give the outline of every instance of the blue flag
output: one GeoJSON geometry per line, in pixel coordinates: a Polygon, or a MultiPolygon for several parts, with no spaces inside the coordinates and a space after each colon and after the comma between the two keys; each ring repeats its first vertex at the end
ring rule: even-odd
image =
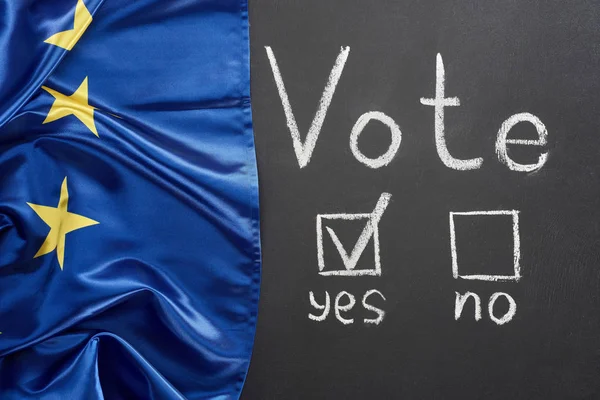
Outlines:
{"type": "Polygon", "coordinates": [[[0,399],[237,399],[246,375],[255,332],[260,270],[257,173],[251,121],[247,8],[246,0],[0,0],[0,232],[0,399]]]}

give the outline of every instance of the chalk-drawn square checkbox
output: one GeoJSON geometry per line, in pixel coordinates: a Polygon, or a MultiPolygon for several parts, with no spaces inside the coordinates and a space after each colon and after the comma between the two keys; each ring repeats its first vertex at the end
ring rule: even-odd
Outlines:
{"type": "Polygon", "coordinates": [[[318,214],[316,219],[317,247],[319,274],[326,276],[330,275],[341,276],[360,276],[364,275],[381,276],[381,269],[379,235],[379,229],[378,225],[381,218],[390,201],[391,194],[387,193],[383,193],[380,197],[374,209],[371,213],[364,213],[348,214],[344,213],[330,214],[318,214]],[[334,221],[334,220],[357,221],[365,221],[365,226],[349,254],[346,250],[346,247],[341,242],[337,234],[331,227],[327,226],[327,221],[334,221]],[[324,233],[324,229],[330,237],[344,265],[344,269],[340,270],[325,270],[325,263],[323,239],[324,233]],[[373,255],[374,267],[369,269],[355,269],[357,263],[372,238],[373,242],[373,255]]]}
{"type": "Polygon", "coordinates": [[[495,210],[491,211],[449,212],[449,216],[452,268],[454,278],[458,279],[490,281],[517,281],[521,278],[520,267],[520,251],[519,212],[515,210],[495,210]],[[472,262],[474,258],[480,257],[485,254],[489,258],[487,267],[503,268],[502,274],[494,273],[472,273],[472,262]],[[466,227],[478,225],[486,227],[482,232],[485,237],[478,233],[473,240],[473,232],[456,230],[459,222],[472,221],[466,227]],[[477,249],[477,243],[488,246],[483,249],[477,249]],[[461,236],[468,236],[472,236],[471,240],[461,236]],[[469,267],[471,271],[465,272],[469,267]]]}

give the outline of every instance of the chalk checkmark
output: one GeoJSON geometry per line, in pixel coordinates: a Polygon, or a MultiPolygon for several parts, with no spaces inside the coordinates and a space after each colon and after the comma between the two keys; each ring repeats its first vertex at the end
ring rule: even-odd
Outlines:
{"type": "MultiPolygon", "coordinates": [[[[392,195],[388,193],[383,193],[380,197],[372,213],[368,214],[368,219],[350,254],[349,255],[333,229],[326,227],[327,230],[339,253],[345,267],[349,271],[353,270],[356,266],[369,241],[373,235],[384,212],[388,205],[392,195]]],[[[349,218],[340,217],[343,219],[356,219],[349,215],[349,218]]]]}

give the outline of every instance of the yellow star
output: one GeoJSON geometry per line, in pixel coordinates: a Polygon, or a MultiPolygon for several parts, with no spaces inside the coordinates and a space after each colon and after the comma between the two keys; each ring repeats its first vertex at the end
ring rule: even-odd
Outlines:
{"type": "Polygon", "coordinates": [[[41,87],[53,96],[55,100],[47,116],[43,122],[43,124],[52,122],[67,116],[73,115],[79,119],[94,134],[99,138],[94,120],[94,113],[95,107],[88,105],[88,78],[86,77],[76,91],[72,95],[68,96],[45,86],[41,87]]]}
{"type": "Polygon", "coordinates": [[[53,35],[44,41],[45,43],[52,44],[70,51],[76,44],[92,21],[92,16],[84,4],[83,0],[78,0],[75,11],[74,21],[74,25],[73,29],[60,32],[53,35]]]}
{"type": "Polygon", "coordinates": [[[67,211],[69,198],[67,186],[67,178],[65,177],[62,183],[59,201],[57,207],[52,207],[27,203],[46,224],[50,227],[50,231],[42,245],[34,257],[35,258],[48,254],[56,249],[58,262],[61,269],[63,269],[65,242],[65,238],[66,234],[79,229],[98,224],[99,222],[77,214],[71,213],[67,211]]]}

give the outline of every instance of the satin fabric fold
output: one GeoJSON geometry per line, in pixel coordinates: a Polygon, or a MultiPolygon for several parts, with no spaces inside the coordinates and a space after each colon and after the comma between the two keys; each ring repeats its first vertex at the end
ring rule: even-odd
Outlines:
{"type": "Polygon", "coordinates": [[[53,34],[73,28],[73,17],[77,0],[0,1],[0,45],[5,56],[0,63],[0,320],[0,399],[233,399],[239,396],[249,363],[255,330],[260,276],[260,253],[257,174],[251,121],[247,5],[245,0],[137,0],[133,3],[114,0],[84,0],[93,20],[71,51],[43,42],[53,34]],[[59,246],[40,256],[54,228],[43,217],[45,211],[65,220],[55,225],[58,233],[78,218],[58,213],[62,203],[68,212],[97,223],[64,234],[64,265],[59,265],[59,246]],[[58,107],[54,91],[71,97],[86,82],[87,105],[58,107]],[[83,115],[93,107],[93,132],[83,115]]]}

